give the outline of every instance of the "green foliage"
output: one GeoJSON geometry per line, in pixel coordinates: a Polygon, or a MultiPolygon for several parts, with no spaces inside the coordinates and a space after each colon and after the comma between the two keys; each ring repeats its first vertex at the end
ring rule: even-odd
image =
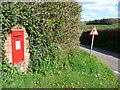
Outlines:
{"type": "MultiPolygon", "coordinates": [[[[82,25],[79,20],[80,18],[81,6],[79,7],[78,3],[74,2],[41,2],[37,3],[29,2],[24,3],[22,2],[13,2],[15,3],[7,2],[3,2],[1,3],[2,19],[2,42],[4,42],[6,38],[8,32],[10,32],[12,27],[18,24],[19,24],[23,25],[26,29],[29,35],[29,39],[30,43],[29,47],[30,49],[30,57],[31,63],[30,61],[29,69],[31,72],[28,71],[23,73],[24,72],[19,72],[17,68],[9,64],[8,63],[7,61],[3,62],[2,70],[3,82],[3,88],[28,88],[49,87],[88,87],[92,84],[95,85],[90,87],[118,87],[117,86],[117,81],[111,70],[109,69],[96,58],[92,56],[89,60],[89,55],[85,52],[81,51],[80,53],[78,49],[76,49],[72,48],[75,46],[71,46],[75,40],[79,37],[80,37],[82,25]],[[99,78],[97,77],[99,72],[102,72],[100,77],[99,78]],[[104,80],[105,77],[108,80],[104,80]],[[112,80],[114,82],[109,82],[112,80]],[[94,79],[95,81],[94,83],[93,81],[94,79]],[[107,75],[104,77],[102,76],[107,75]],[[91,66],[94,65],[94,67],[91,66]],[[102,83],[102,85],[99,84],[102,83]],[[87,66],[88,63],[88,68],[87,66]],[[95,69],[98,68],[100,69],[95,69]],[[30,73],[33,72],[35,73],[30,73]],[[88,84],[86,83],[89,82],[88,84]],[[92,83],[91,82],[92,79],[92,83]]],[[[2,53],[4,55],[3,45],[1,48],[3,50],[2,53]]]]}
{"type": "Polygon", "coordinates": [[[118,23],[119,19],[120,18],[110,18],[108,19],[103,19],[97,20],[87,21],[86,24],[89,25],[109,25],[113,24],[118,23]]]}
{"type": "Polygon", "coordinates": [[[34,72],[45,71],[40,69],[42,68],[47,69],[45,62],[47,57],[50,64],[53,64],[50,62],[54,62],[54,58],[56,54],[59,50],[58,46],[61,47],[60,44],[68,44],[76,39],[80,36],[81,32],[81,25],[79,20],[80,18],[81,6],[77,5],[79,4],[75,2],[41,2],[37,3],[31,2],[13,2],[15,3],[9,2],[3,2],[1,3],[2,21],[2,40],[5,41],[7,35],[11,30],[12,27],[18,24],[23,25],[26,29],[29,35],[29,39],[30,43],[29,47],[30,49],[30,58],[31,62],[30,67],[32,70],[30,70],[34,72]]]}
{"type": "MultiPolygon", "coordinates": [[[[91,31],[93,27],[96,26],[98,30],[111,29],[118,28],[120,23],[114,23],[116,24],[106,25],[86,25],[88,29],[91,29],[91,31]]],[[[86,30],[87,30],[87,29],[86,28],[86,30]]]]}
{"type": "MultiPolygon", "coordinates": [[[[118,46],[120,46],[120,41],[119,43],[120,39],[119,35],[120,33],[120,29],[119,31],[120,28],[117,27],[117,28],[106,29],[102,30],[98,30],[99,35],[97,36],[95,36],[94,45],[96,47],[108,50],[113,52],[120,53],[120,50],[118,46]]],[[[91,41],[92,36],[88,34],[91,32],[89,31],[85,31],[87,32],[83,32],[82,36],[80,38],[81,44],[89,45],[90,47],[91,41]]]]}
{"type": "Polygon", "coordinates": [[[7,59],[6,61],[2,62],[2,67],[0,67],[0,69],[2,73],[1,72],[2,79],[2,83],[10,84],[14,82],[14,79],[17,79],[18,76],[24,76],[25,73],[21,72],[19,72],[19,68],[18,68],[14,66],[9,63],[8,63],[7,59]]]}
{"type": "MultiPolygon", "coordinates": [[[[54,63],[56,67],[50,67],[48,61],[49,63],[48,58],[46,58],[46,62],[42,61],[42,64],[47,67],[48,67],[47,69],[48,71],[45,70],[45,75],[36,73],[36,74],[27,73],[27,74],[20,75],[15,78],[11,79],[11,78],[4,79],[7,81],[5,82],[3,82],[3,88],[40,88],[118,88],[118,81],[117,79],[111,70],[102,61],[97,58],[93,56],[89,57],[89,54],[84,51],[77,49],[79,48],[73,49],[69,49],[69,47],[65,47],[70,50],[68,52],[64,51],[61,52],[61,57],[58,59],[60,59],[57,64],[55,61],[54,63]]],[[[11,74],[7,76],[11,76],[13,74],[11,74]]],[[[57,57],[56,58],[58,61],[57,57]]]]}

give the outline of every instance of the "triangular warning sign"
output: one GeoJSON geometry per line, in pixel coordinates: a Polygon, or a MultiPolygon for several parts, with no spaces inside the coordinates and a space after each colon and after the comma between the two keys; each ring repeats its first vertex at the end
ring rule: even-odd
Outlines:
{"type": "Polygon", "coordinates": [[[96,26],[94,26],[90,33],[90,35],[98,35],[98,32],[96,26]]]}

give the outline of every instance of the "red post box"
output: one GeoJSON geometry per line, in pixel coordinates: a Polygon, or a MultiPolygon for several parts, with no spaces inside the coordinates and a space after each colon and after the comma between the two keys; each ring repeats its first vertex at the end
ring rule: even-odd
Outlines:
{"type": "Polygon", "coordinates": [[[12,43],[12,62],[13,64],[17,64],[24,61],[24,31],[12,31],[11,37],[12,41],[11,39],[12,43]]]}

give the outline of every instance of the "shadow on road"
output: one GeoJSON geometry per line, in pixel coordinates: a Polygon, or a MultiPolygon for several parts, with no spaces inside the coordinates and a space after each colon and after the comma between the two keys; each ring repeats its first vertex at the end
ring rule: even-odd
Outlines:
{"type": "MultiPolygon", "coordinates": [[[[120,60],[120,54],[112,52],[105,50],[104,50],[97,48],[94,47],[93,50],[98,52],[102,53],[113,56],[114,57],[119,58],[120,60]]],[[[79,45],[88,49],[90,49],[90,46],[85,45],[81,45],[81,44],[79,45]]]]}

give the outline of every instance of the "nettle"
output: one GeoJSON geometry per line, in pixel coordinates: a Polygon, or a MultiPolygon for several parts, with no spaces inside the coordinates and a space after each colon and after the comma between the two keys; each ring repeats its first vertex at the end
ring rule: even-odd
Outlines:
{"type": "Polygon", "coordinates": [[[80,19],[81,6],[79,6],[77,2],[41,2],[37,3],[33,2],[2,2],[1,5],[2,28],[1,29],[2,33],[1,37],[2,37],[1,47],[0,47],[2,50],[2,58],[4,58],[4,55],[3,44],[2,42],[4,42],[8,33],[10,32],[12,27],[18,24],[23,25],[26,29],[26,30],[29,35],[29,39],[28,37],[30,44],[29,43],[30,53],[30,61],[31,59],[29,70],[35,72],[41,72],[45,73],[50,67],[57,67],[58,59],[59,59],[60,55],[60,50],[62,50],[61,48],[63,45],[74,44],[75,40],[80,37],[81,33],[81,28],[83,28],[81,24],[80,19]]]}

